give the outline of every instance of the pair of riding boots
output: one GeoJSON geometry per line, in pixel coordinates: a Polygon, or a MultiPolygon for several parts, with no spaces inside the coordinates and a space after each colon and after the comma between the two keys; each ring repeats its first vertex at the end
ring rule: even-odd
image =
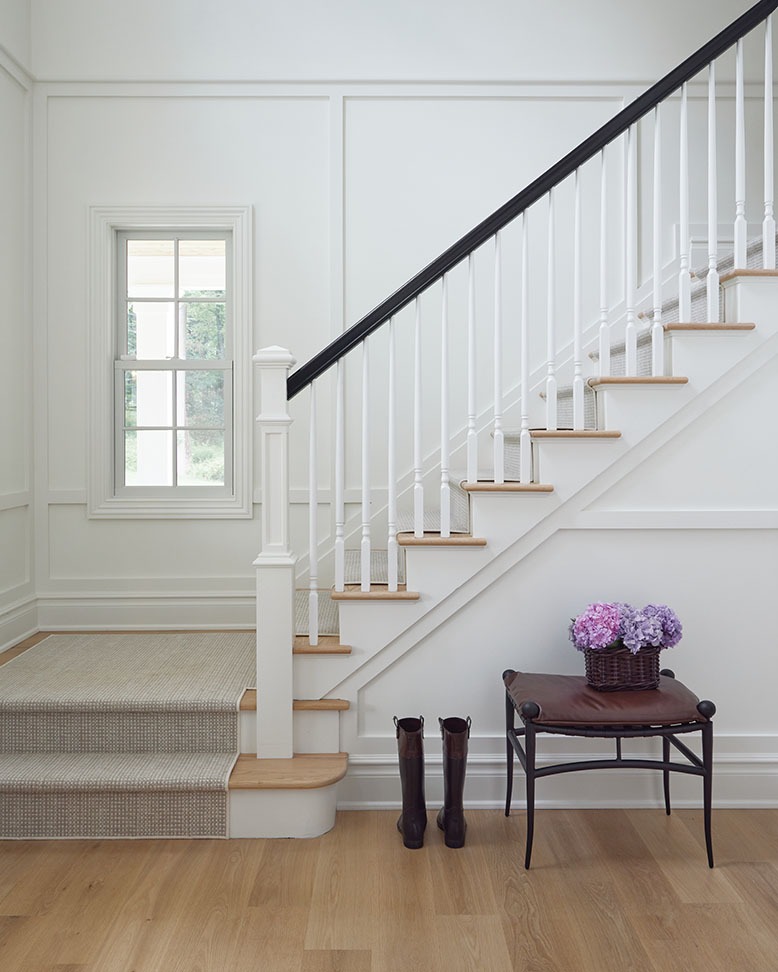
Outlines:
{"type": "MultiPolygon", "coordinates": [[[[394,717],[397,734],[400,772],[402,788],[402,812],[397,824],[406,848],[421,849],[427,823],[424,780],[423,717],[398,719],[394,717]]],[[[444,782],[444,804],[437,816],[437,825],[443,831],[446,846],[456,848],[464,846],[466,827],[463,806],[463,796],[471,719],[454,717],[439,720],[442,738],[444,782]]]]}

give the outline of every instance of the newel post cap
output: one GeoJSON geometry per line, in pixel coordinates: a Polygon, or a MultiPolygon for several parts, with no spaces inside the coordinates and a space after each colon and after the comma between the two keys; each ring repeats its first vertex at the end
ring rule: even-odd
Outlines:
{"type": "Polygon", "coordinates": [[[253,361],[260,366],[271,367],[285,368],[289,370],[296,364],[296,360],[288,349],[278,346],[270,346],[259,350],[253,356],[253,361]]]}
{"type": "Polygon", "coordinates": [[[296,362],[290,351],[278,346],[272,346],[259,350],[252,358],[259,365],[260,389],[260,414],[257,420],[269,423],[288,422],[286,388],[289,371],[296,362]]]}

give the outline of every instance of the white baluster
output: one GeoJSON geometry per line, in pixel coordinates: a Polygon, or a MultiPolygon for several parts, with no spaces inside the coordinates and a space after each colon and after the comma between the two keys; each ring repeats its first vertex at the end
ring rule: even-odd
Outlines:
{"type": "Polygon", "coordinates": [[[368,593],[370,589],[371,562],[370,498],[370,458],[369,449],[370,433],[369,410],[369,354],[368,341],[364,340],[363,346],[362,401],[362,456],[361,527],[360,568],[361,590],[368,593]]]}
{"type": "Polygon", "coordinates": [[[317,452],[316,383],[314,381],[311,385],[309,435],[309,599],[309,643],[314,646],[318,644],[319,637],[318,622],[318,497],[317,452]]]}
{"type": "Polygon", "coordinates": [[[493,425],[494,483],[504,483],[504,436],[502,424],[503,397],[502,392],[502,295],[501,272],[501,235],[499,231],[495,236],[494,295],[494,416],[493,425]]]}
{"type": "Polygon", "coordinates": [[[342,357],[337,364],[335,424],[335,590],[341,592],[345,589],[345,513],[344,490],[345,466],[345,425],[344,386],[345,362],[342,357]]]}
{"type": "Polygon", "coordinates": [[[420,305],[419,298],[415,299],[415,333],[414,374],[414,479],[413,491],[414,511],[414,535],[419,538],[423,536],[424,530],[424,509],[422,463],[422,353],[420,305]]]}
{"type": "Polygon", "coordinates": [[[600,218],[600,264],[599,285],[600,307],[600,321],[598,335],[599,369],[600,376],[610,376],[610,338],[608,296],[607,206],[607,176],[606,149],[601,151],[601,195],[600,218]]]}
{"type": "Polygon", "coordinates": [[[680,114],[679,217],[679,322],[691,322],[691,279],[690,256],[689,205],[688,125],[688,101],[687,82],[682,87],[680,114]]]}
{"type": "Polygon", "coordinates": [[[388,566],[388,591],[395,592],[398,588],[397,504],[396,449],[396,385],[395,362],[395,338],[393,320],[388,321],[388,408],[387,453],[388,503],[388,535],[387,544],[388,566]]]}
{"type": "Polygon", "coordinates": [[[637,125],[632,125],[627,133],[626,169],[625,258],[625,290],[626,318],[625,335],[626,357],[625,372],[627,376],[636,376],[637,370],[636,280],[637,262],[637,196],[636,157],[637,125]]]}
{"type": "Polygon", "coordinates": [[[520,455],[519,478],[521,483],[530,483],[532,478],[532,445],[529,424],[529,387],[530,379],[529,356],[529,316],[528,303],[529,277],[528,258],[529,254],[528,237],[528,219],[526,212],[521,214],[521,231],[522,247],[521,278],[520,363],[521,385],[520,416],[521,425],[520,438],[520,455]]]}
{"type": "Polygon", "coordinates": [[[776,250],[775,241],[776,227],[774,215],[773,103],[772,28],[772,15],[766,19],[765,48],[764,109],[764,207],[763,234],[763,269],[776,269],[776,250]]]}
{"type": "Polygon", "coordinates": [[[476,425],[476,413],[477,409],[476,394],[476,353],[475,300],[475,274],[473,253],[468,256],[468,404],[467,427],[467,481],[473,483],[477,481],[478,475],[478,441],[476,425]]]}
{"type": "Polygon", "coordinates": [[[580,170],[576,169],[574,176],[574,202],[573,305],[573,371],[573,430],[584,430],[584,388],[582,354],[582,266],[580,170]]]}
{"type": "Polygon", "coordinates": [[[449,426],[448,403],[448,277],[444,275],[441,281],[442,289],[441,334],[441,416],[440,427],[441,431],[440,460],[440,536],[446,538],[450,536],[450,493],[449,470],[449,426]]]}
{"type": "Polygon", "coordinates": [[[708,272],[706,280],[707,310],[708,323],[719,322],[719,275],[717,266],[718,260],[717,189],[717,143],[716,120],[715,62],[709,64],[708,87],[708,272]]]}
{"type": "Polygon", "coordinates": [[[652,352],[652,375],[657,376],[664,375],[664,330],[662,324],[662,290],[661,267],[662,205],[661,125],[660,105],[656,105],[654,121],[653,224],[653,259],[652,263],[653,285],[653,316],[651,332],[652,352]]]}
{"type": "Polygon", "coordinates": [[[547,375],[545,384],[546,402],[546,427],[550,430],[556,430],[558,423],[558,387],[556,375],[556,329],[555,306],[555,236],[554,189],[548,193],[548,243],[547,266],[547,375]]]}
{"type": "Polygon", "coordinates": [[[737,42],[736,51],[736,114],[735,137],[735,205],[734,238],[734,268],[744,269],[747,264],[747,231],[746,212],[745,129],[744,64],[743,38],[737,42]]]}

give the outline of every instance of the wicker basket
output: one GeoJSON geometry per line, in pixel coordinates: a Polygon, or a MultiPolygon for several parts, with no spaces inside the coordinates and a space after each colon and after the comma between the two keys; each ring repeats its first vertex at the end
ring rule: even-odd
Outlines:
{"type": "Polygon", "coordinates": [[[642,648],[636,655],[623,646],[614,646],[602,650],[584,649],[585,669],[588,685],[599,691],[637,691],[659,688],[659,648],[651,646],[642,648]]]}

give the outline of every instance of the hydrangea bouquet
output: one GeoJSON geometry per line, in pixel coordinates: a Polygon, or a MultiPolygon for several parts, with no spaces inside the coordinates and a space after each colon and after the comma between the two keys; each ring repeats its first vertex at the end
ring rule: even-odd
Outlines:
{"type": "Polygon", "coordinates": [[[598,602],[589,605],[586,610],[572,621],[569,630],[570,639],[579,652],[588,649],[600,651],[610,648],[626,647],[632,654],[636,654],[643,648],[651,646],[661,649],[675,646],[682,638],[682,625],[674,611],[665,605],[649,604],[639,610],[629,604],[617,602],[598,602]]]}

